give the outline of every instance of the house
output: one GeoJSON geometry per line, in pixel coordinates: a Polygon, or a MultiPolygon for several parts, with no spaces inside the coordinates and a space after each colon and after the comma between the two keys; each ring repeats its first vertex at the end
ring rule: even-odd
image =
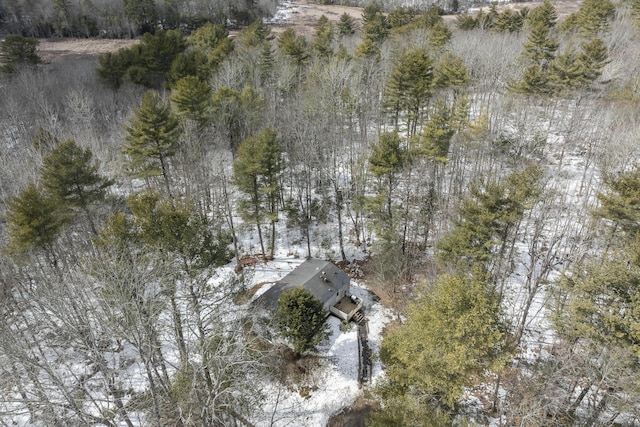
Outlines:
{"type": "Polygon", "coordinates": [[[268,309],[276,311],[279,298],[282,293],[297,286],[301,286],[308,290],[313,296],[323,303],[324,309],[328,312],[348,322],[362,307],[362,301],[350,294],[350,277],[330,262],[317,259],[308,259],[279,281],[259,297],[259,302],[268,309]]]}

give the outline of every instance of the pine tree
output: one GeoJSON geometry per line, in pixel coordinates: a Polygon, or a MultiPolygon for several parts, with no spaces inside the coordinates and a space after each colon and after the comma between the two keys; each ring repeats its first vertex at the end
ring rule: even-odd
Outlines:
{"type": "Polygon", "coordinates": [[[188,39],[188,44],[204,55],[208,61],[208,68],[210,73],[215,71],[222,62],[234,49],[234,44],[229,38],[228,30],[224,26],[208,23],[193,32],[188,39]]]}
{"type": "Polygon", "coordinates": [[[437,100],[429,117],[422,128],[418,141],[418,149],[420,156],[424,156],[429,160],[437,162],[446,163],[448,156],[450,143],[456,129],[453,121],[452,112],[445,104],[442,100],[437,100]]]}
{"type": "Polygon", "coordinates": [[[515,226],[525,211],[534,204],[541,193],[542,170],[537,166],[530,166],[521,171],[510,175],[500,182],[482,182],[473,184],[470,189],[470,196],[462,201],[458,211],[459,218],[454,222],[455,226],[451,232],[438,241],[436,254],[439,262],[456,267],[460,271],[478,271],[489,273],[494,265],[498,265],[503,251],[512,235],[515,226]]]}
{"type": "Polygon", "coordinates": [[[549,77],[549,83],[555,93],[561,93],[564,91],[570,90],[579,86],[583,83],[582,75],[583,71],[582,65],[578,60],[578,56],[576,52],[572,50],[569,50],[557,55],[557,57],[551,64],[548,75],[549,77]]]}
{"type": "Polygon", "coordinates": [[[449,52],[445,52],[439,59],[434,68],[434,87],[440,89],[449,88],[453,90],[455,95],[457,95],[467,86],[471,79],[464,61],[461,57],[456,56],[449,52]]]}
{"type": "Polygon", "coordinates": [[[374,2],[369,4],[363,9],[362,18],[363,23],[362,30],[364,39],[369,39],[376,44],[380,44],[388,37],[390,26],[386,17],[382,12],[382,7],[378,4],[374,2]]]}
{"type": "Polygon", "coordinates": [[[340,17],[340,19],[337,25],[338,33],[341,36],[349,36],[355,34],[355,21],[348,13],[344,12],[340,17]]]}
{"type": "Polygon", "coordinates": [[[243,28],[238,35],[238,40],[241,46],[245,48],[257,47],[263,43],[273,39],[270,28],[264,24],[263,19],[257,19],[248,26],[243,28]]]}
{"type": "Polygon", "coordinates": [[[307,62],[309,55],[307,51],[308,49],[308,44],[306,40],[303,36],[298,36],[292,28],[288,28],[277,39],[279,49],[286,55],[291,58],[296,65],[301,66],[307,62]]]}
{"type": "Polygon", "coordinates": [[[42,62],[37,52],[38,40],[32,38],[28,38],[17,35],[7,35],[0,43],[0,71],[6,73],[15,73],[22,67],[34,66],[42,62]]]}
{"type": "Polygon", "coordinates": [[[467,31],[472,30],[479,27],[478,22],[474,17],[469,14],[465,12],[456,16],[456,28],[460,30],[467,31]]]}
{"type": "Polygon", "coordinates": [[[7,201],[7,226],[9,238],[9,251],[16,256],[20,256],[30,250],[37,249],[44,249],[47,255],[51,255],[51,246],[61,231],[67,220],[58,207],[57,201],[38,188],[35,184],[31,183],[17,195],[7,201]]]}
{"type": "Polygon", "coordinates": [[[509,83],[509,90],[514,92],[532,95],[533,94],[548,94],[552,92],[552,86],[551,88],[549,73],[545,72],[538,64],[533,64],[524,69],[524,71],[521,79],[518,83],[509,83]]]}
{"type": "Polygon", "coordinates": [[[314,297],[310,292],[301,286],[298,286],[282,293],[278,301],[278,305],[275,317],[277,327],[281,335],[293,345],[295,353],[299,356],[308,351],[312,350],[328,337],[329,333],[326,321],[326,313],[321,302],[314,297]]]}
{"type": "Polygon", "coordinates": [[[399,125],[399,121],[402,115],[406,118],[407,128],[409,136],[416,134],[417,124],[422,116],[422,111],[429,101],[433,88],[434,64],[426,49],[421,47],[415,47],[400,54],[396,59],[384,91],[384,107],[393,117],[397,129],[399,125]]]}
{"type": "Polygon", "coordinates": [[[593,82],[599,78],[602,74],[602,69],[610,62],[608,59],[608,50],[601,38],[596,37],[582,43],[581,47],[582,49],[577,59],[582,71],[581,79],[588,84],[593,82]]]}
{"type": "Polygon", "coordinates": [[[209,84],[194,76],[187,76],[178,81],[171,92],[170,99],[179,116],[197,123],[199,129],[203,129],[210,121],[211,95],[211,88],[209,84]]]}
{"type": "Polygon", "coordinates": [[[542,5],[535,8],[527,14],[527,23],[529,27],[533,28],[540,25],[548,29],[555,28],[557,21],[557,14],[555,8],[550,0],[544,0],[542,5]]]}
{"type": "Polygon", "coordinates": [[[147,179],[158,176],[162,177],[168,194],[171,195],[169,175],[169,159],[175,155],[180,131],[179,122],[176,116],[172,113],[169,105],[164,103],[158,95],[152,92],[147,92],[143,97],[140,107],[134,111],[134,116],[125,128],[127,134],[125,138],[129,144],[123,145],[122,150],[128,157],[127,166],[132,175],[139,178],[147,179]]]}
{"type": "Polygon", "coordinates": [[[378,199],[385,200],[385,209],[381,219],[383,223],[383,229],[387,229],[391,226],[392,216],[392,203],[394,190],[397,184],[396,179],[397,174],[402,170],[407,160],[406,152],[401,145],[401,139],[397,132],[386,132],[381,134],[379,141],[372,146],[369,158],[369,169],[383,184],[378,192],[378,199]]]}
{"type": "Polygon", "coordinates": [[[333,50],[331,45],[333,37],[333,28],[327,17],[323,14],[316,23],[315,28],[315,34],[311,44],[312,48],[320,58],[328,59],[332,56],[333,50]]]}
{"type": "Polygon", "coordinates": [[[429,404],[454,411],[473,375],[481,376],[494,368],[499,369],[506,360],[504,345],[505,328],[500,319],[500,304],[498,296],[482,280],[462,276],[442,276],[431,286],[425,287],[423,296],[409,306],[405,322],[389,331],[383,340],[380,355],[386,369],[387,380],[382,386],[383,397],[410,396],[431,396],[429,404]]]}
{"type": "Polygon", "coordinates": [[[262,224],[267,218],[271,223],[272,229],[270,247],[270,256],[272,256],[275,248],[275,225],[278,220],[278,213],[281,172],[285,169],[281,156],[282,152],[276,130],[266,129],[260,133],[243,141],[240,145],[233,166],[234,171],[233,178],[240,191],[246,194],[249,198],[240,202],[240,213],[244,220],[256,226],[262,251],[265,255],[265,249],[262,232],[262,224]]]}
{"type": "Polygon", "coordinates": [[[85,213],[89,222],[92,231],[97,234],[95,223],[89,207],[94,203],[105,199],[106,190],[114,182],[98,174],[99,166],[98,162],[93,160],[93,155],[89,148],[83,149],[76,144],[74,140],[68,139],[53,149],[44,159],[40,172],[44,187],[54,198],[58,199],[61,207],[68,209],[79,209],[85,213]]]}
{"type": "Polygon", "coordinates": [[[551,61],[555,58],[555,54],[559,46],[557,40],[552,36],[549,28],[541,23],[537,23],[532,28],[529,36],[527,42],[524,43],[524,50],[523,54],[525,58],[545,69],[551,61]]]}
{"type": "Polygon", "coordinates": [[[439,22],[429,28],[427,32],[427,43],[432,49],[437,50],[443,50],[452,38],[452,33],[448,26],[443,22],[439,22]]]}

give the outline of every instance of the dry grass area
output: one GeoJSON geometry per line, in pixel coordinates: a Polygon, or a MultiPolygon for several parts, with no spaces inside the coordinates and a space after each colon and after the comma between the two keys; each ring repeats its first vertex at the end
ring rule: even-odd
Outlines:
{"type": "MultiPolygon", "coordinates": [[[[323,14],[332,22],[337,22],[343,13],[347,13],[355,19],[357,25],[361,24],[362,8],[334,5],[325,5],[315,4],[306,0],[289,2],[287,17],[271,27],[274,35],[278,35],[288,28],[294,29],[299,34],[309,36],[314,34],[314,25],[323,14]]],[[[75,39],[52,38],[48,39],[41,39],[38,50],[41,57],[46,63],[72,57],[95,56],[108,52],[116,51],[121,48],[129,47],[139,42],[139,40],[125,39],[75,39]]],[[[558,0],[553,2],[560,19],[579,9],[579,0],[558,0]]],[[[521,3],[512,3],[498,6],[499,11],[507,7],[516,10],[526,8],[532,9],[542,4],[541,1],[521,3]]],[[[455,20],[455,16],[444,17],[449,21],[455,20]]],[[[480,9],[471,9],[470,13],[474,14],[480,9]]]]}
{"type": "Polygon", "coordinates": [[[120,49],[129,47],[139,42],[137,39],[91,39],[69,38],[50,38],[39,40],[38,52],[42,60],[46,62],[58,61],[72,57],[95,56],[108,52],[114,52],[120,49]]]}

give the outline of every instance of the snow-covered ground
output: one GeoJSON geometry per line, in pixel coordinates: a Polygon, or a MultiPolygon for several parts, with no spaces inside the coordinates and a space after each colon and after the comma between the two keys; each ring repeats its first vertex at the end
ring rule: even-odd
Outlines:
{"type": "MultiPolygon", "coordinates": [[[[340,319],[330,316],[328,320],[331,332],[330,338],[319,347],[318,355],[321,365],[299,388],[286,387],[277,383],[264,384],[267,398],[262,408],[255,414],[254,421],[257,426],[325,426],[331,416],[355,401],[363,392],[358,383],[358,354],[357,331],[354,325],[344,328],[340,319]]],[[[363,281],[351,280],[351,293],[362,299],[368,323],[368,341],[373,354],[377,356],[382,338],[382,332],[385,326],[392,318],[392,312],[374,300],[363,281]]],[[[252,267],[252,286],[263,284],[255,294],[254,299],[266,291],[272,285],[302,263],[304,259],[290,258],[277,258],[264,264],[260,263],[252,267]]],[[[380,358],[373,356],[372,383],[383,373],[380,358]]]]}

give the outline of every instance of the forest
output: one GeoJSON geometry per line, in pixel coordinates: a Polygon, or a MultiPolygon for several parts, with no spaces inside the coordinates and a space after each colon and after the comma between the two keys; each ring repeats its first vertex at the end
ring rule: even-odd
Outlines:
{"type": "MultiPolygon", "coordinates": [[[[0,49],[0,425],[49,426],[266,426],[305,425],[304,418],[284,421],[277,403],[266,417],[261,409],[277,383],[288,393],[279,334],[294,344],[293,361],[312,360],[322,335],[297,342],[296,329],[247,305],[256,290],[251,267],[241,267],[247,256],[268,267],[274,258],[329,258],[360,281],[393,313],[375,357],[385,371],[360,393],[374,403],[366,426],[629,426],[640,425],[640,103],[640,0],[583,0],[572,14],[559,16],[552,0],[515,8],[493,5],[477,11],[444,16],[443,9],[364,5],[360,20],[347,14],[319,17],[310,36],[266,25],[260,17],[274,13],[275,3],[219,4],[195,1],[123,1],[119,13],[78,13],[84,7],[100,11],[115,6],[113,1],[53,1],[53,10],[26,7],[50,2],[11,0],[0,5],[3,38],[0,49]],[[114,52],[43,62],[38,53],[38,36],[137,38],[138,42],[114,52]]],[[[313,391],[299,389],[304,399],[313,391]]]]}

